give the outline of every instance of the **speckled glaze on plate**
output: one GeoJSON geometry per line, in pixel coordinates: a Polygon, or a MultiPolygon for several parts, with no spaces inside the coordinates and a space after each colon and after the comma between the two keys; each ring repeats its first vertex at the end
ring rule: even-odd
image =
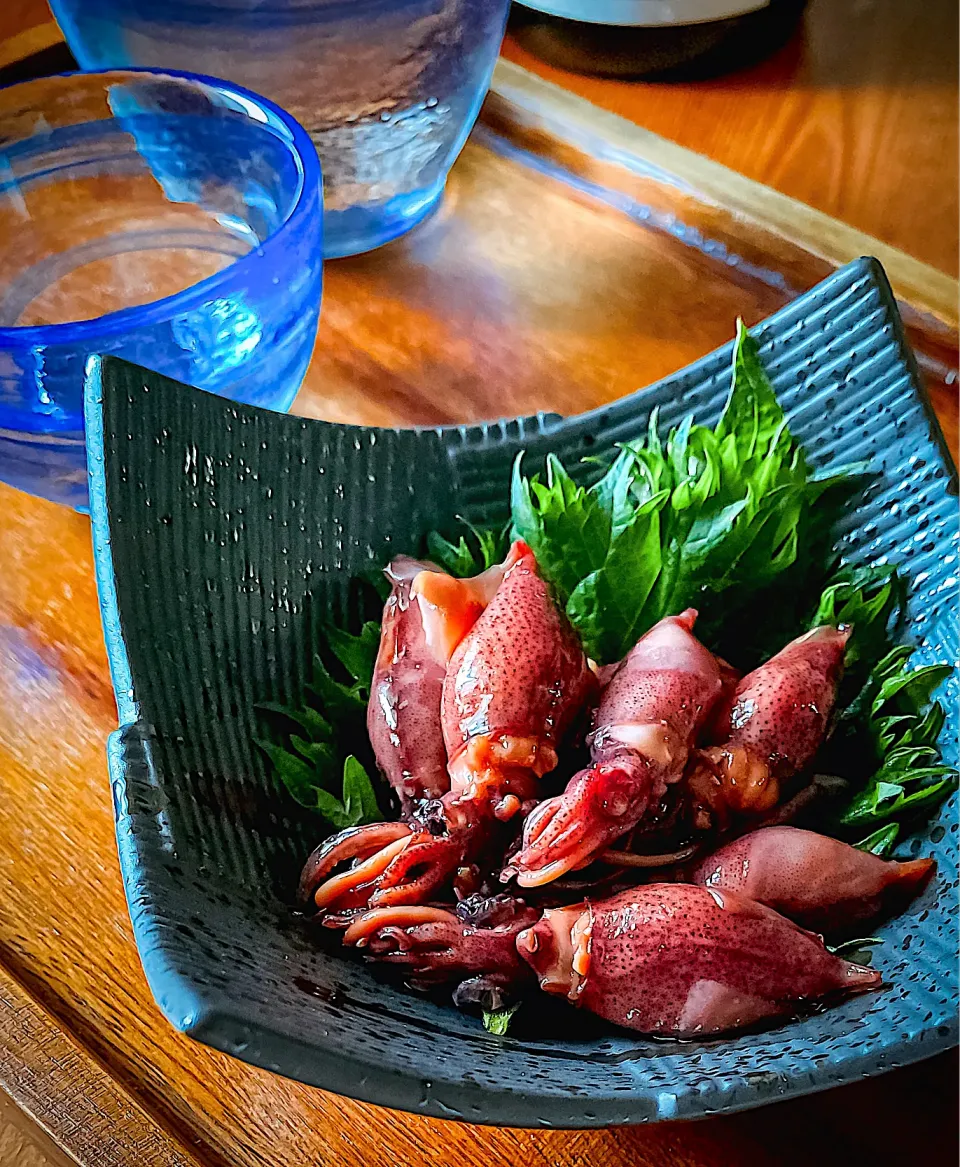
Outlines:
{"type": "MultiPolygon", "coordinates": [[[[936,855],[938,877],[905,913],[879,930],[885,942],[875,957],[888,987],[769,1031],[710,1042],[668,1043],[585,1023],[570,1009],[539,1035],[492,1037],[472,1017],[404,990],[313,937],[290,910],[299,866],[320,832],[318,824],[273,785],[254,741],[260,700],[297,701],[320,619],[350,619],[349,578],[462,514],[480,521],[505,515],[509,466],[518,449],[558,451],[568,464],[642,431],[654,404],[670,425],[692,409],[700,421],[715,421],[728,390],[730,345],[651,387],[590,413],[565,419],[550,414],[483,425],[403,431],[334,425],[236,405],[109,357],[91,364],[86,399],[91,508],[100,600],[121,724],[108,746],[121,864],[136,940],[152,992],[170,1023],[193,1037],[264,1068],[353,1097],[440,1117],[514,1125],[590,1126],[694,1117],[736,1110],[846,1082],[933,1054],[957,1041],[957,796],[899,853],[936,855]]],[[[764,360],[799,438],[818,467],[869,457],[877,474],[836,535],[849,562],[895,561],[910,581],[909,630],[921,663],[957,658],[957,479],[918,377],[886,279],[877,262],[863,259],[841,270],[755,329],[764,360]]],[[[942,696],[952,715],[945,736],[947,758],[956,761],[956,679],[942,696]]]]}

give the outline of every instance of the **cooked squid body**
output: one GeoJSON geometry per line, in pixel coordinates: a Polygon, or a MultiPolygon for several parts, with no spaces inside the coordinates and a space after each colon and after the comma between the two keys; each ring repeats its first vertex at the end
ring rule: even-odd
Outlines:
{"type": "Polygon", "coordinates": [[[689,873],[690,882],[714,889],[739,893],[770,907],[804,927],[834,937],[849,935],[853,928],[912,898],[925,884],[936,864],[932,859],[918,859],[905,862],[889,861],[859,850],[839,840],[789,826],[775,826],[754,831],[727,844],[697,863],[689,873]]]}
{"type": "MultiPolygon", "coordinates": [[[[556,764],[558,742],[595,687],[595,680],[572,628],[556,608],[529,548],[517,541],[504,562],[496,592],[451,654],[442,685],[440,722],[449,762],[450,790],[411,818],[403,837],[391,839],[383,849],[364,851],[363,840],[347,833],[323,846],[323,861],[312,863],[307,893],[321,912],[341,913],[348,910],[424,903],[462,864],[471,862],[483,850],[497,822],[511,818],[525,801],[535,796],[537,779],[556,764]],[[347,857],[356,861],[351,870],[333,876],[334,866],[347,857]]],[[[411,593],[435,581],[415,578],[411,593]]],[[[374,839],[378,824],[368,829],[374,839]]]]}
{"type": "Polygon", "coordinates": [[[440,706],[446,667],[454,650],[479,617],[503,575],[502,565],[472,579],[459,580],[440,571],[430,564],[402,556],[395,558],[384,572],[392,587],[383,612],[381,639],[373,674],[367,714],[367,730],[380,769],[399,796],[405,813],[419,799],[440,797],[450,788],[446,754],[440,723],[440,706]]]}
{"type": "Polygon", "coordinates": [[[687,776],[692,823],[697,829],[726,828],[736,816],[760,816],[772,810],[780,800],[782,783],[808,766],[826,736],[842,674],[844,650],[851,629],[822,626],[796,639],[764,664],[742,678],[720,704],[708,728],[708,745],[697,752],[687,776]]]}
{"type": "Polygon", "coordinates": [[[589,861],[641,821],[660,802],[669,785],[681,779],[698,732],[724,689],[720,663],[692,634],[696,613],[692,608],[680,615],[663,619],[642,637],[616,670],[602,694],[591,739],[592,766],[574,775],[563,794],[542,802],[526,820],[522,849],[504,872],[504,879],[515,873],[520,886],[540,886],[589,861]]]}
{"type": "Polygon", "coordinates": [[[818,936],[805,931],[767,907],[733,892],[680,884],[650,884],[627,890],[605,901],[548,910],[537,924],[517,936],[519,954],[532,966],[544,991],[555,993],[613,1023],[644,1033],[688,1037],[720,1033],[791,1014],[827,997],[870,989],[880,984],[880,974],[829,953],[818,936]]]}
{"type": "Polygon", "coordinates": [[[512,793],[523,799],[536,793],[536,781],[556,766],[558,744],[596,686],[579,641],[567,619],[556,607],[529,547],[519,541],[514,544],[503,581],[481,617],[452,655],[443,687],[441,721],[448,755],[452,792],[461,799],[506,798],[512,793]]]}

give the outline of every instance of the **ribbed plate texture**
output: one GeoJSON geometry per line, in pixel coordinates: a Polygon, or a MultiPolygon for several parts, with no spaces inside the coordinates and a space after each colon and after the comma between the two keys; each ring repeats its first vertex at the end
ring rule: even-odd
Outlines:
{"type": "MultiPolygon", "coordinates": [[[[339,426],[235,405],[107,357],[90,376],[87,397],[92,512],[101,601],[122,726],[109,743],[120,855],[136,938],[152,990],[171,1023],[253,1063],[352,1096],[442,1117],[509,1124],[582,1126],[691,1117],[753,1105],[846,1081],[933,1053],[956,1040],[957,868],[956,798],[901,853],[936,855],[938,879],[907,912],[884,927],[876,960],[890,987],[768,1032],[714,1042],[667,1044],[586,1024],[568,1010],[549,1034],[535,1040],[492,1037],[471,1017],[399,989],[311,936],[290,910],[296,875],[322,827],[272,784],[257,745],[259,700],[298,701],[321,619],[349,620],[354,596],[348,580],[401,550],[416,549],[427,529],[450,528],[457,513],[479,522],[506,518],[509,465],[521,448],[533,460],[553,449],[570,465],[580,456],[609,454],[618,441],[641,434],[654,404],[667,426],[693,410],[699,422],[714,422],[729,391],[729,345],[680,373],[598,411],[565,420],[553,415],[444,430],[400,431],[339,426]]],[[[883,272],[865,259],[845,268],[756,329],[767,368],[799,438],[819,467],[869,458],[877,474],[836,537],[844,558],[853,563],[895,562],[910,582],[908,633],[924,662],[957,658],[957,510],[955,478],[919,383],[883,272]]],[[[947,757],[956,761],[956,717],[948,725],[947,757]]],[[[956,680],[941,697],[956,714],[956,680]]]]}

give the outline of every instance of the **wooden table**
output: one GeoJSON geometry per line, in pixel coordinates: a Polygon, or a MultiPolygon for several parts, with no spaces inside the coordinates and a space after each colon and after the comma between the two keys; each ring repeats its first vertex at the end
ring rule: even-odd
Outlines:
{"type": "Polygon", "coordinates": [[[584,77],[543,65],[508,38],[503,55],[599,105],[815,207],[956,276],[958,269],[958,140],[957,77],[958,5],[952,0],[811,0],[800,33],[771,60],[726,78],[700,83],[649,84],[584,77]]]}
{"type": "MultiPolygon", "coordinates": [[[[680,1126],[588,1132],[490,1130],[422,1119],[347,1101],[252,1069],[169,1031],[150,999],[134,949],[117,868],[102,742],[116,722],[96,607],[87,521],[77,515],[0,485],[0,1167],[47,1167],[73,1161],[105,1167],[349,1164],[543,1165],[547,1167],[792,1167],[811,1163],[943,1164],[956,1161],[957,1059],[948,1055],[874,1081],[748,1114],[680,1126]]],[[[915,6],[896,0],[814,0],[803,37],[769,63],[735,78],[704,85],[660,87],[591,80],[540,70],[602,104],[841,217],[951,273],[956,273],[956,10],[944,0],[915,6]],[[866,50],[860,58],[843,47],[861,33],[866,50]]],[[[13,57],[0,42],[0,64],[54,43],[55,32],[38,0],[17,0],[0,8],[0,33],[21,38],[13,57]]],[[[510,42],[505,55],[534,65],[510,42]]]]}

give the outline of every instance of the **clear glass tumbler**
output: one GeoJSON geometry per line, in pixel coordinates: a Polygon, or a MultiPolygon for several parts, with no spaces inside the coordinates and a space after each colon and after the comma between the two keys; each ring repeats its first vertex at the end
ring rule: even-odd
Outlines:
{"type": "Polygon", "coordinates": [[[90,353],[112,353],[229,398],[281,410],[289,408],[305,372],[316,336],[322,275],[321,176],[316,152],[306,132],[281,109],[245,90],[210,78],[165,72],[128,70],[43,78],[0,90],[0,481],[82,508],[87,498],[82,414],[84,367],[90,353]]]}
{"type": "Polygon", "coordinates": [[[308,129],[320,154],[324,177],[324,255],[329,258],[359,253],[394,239],[422,220],[441,198],[446,176],[475,119],[488,86],[504,30],[509,0],[50,0],[76,60],[85,68],[143,65],[202,71],[234,80],[278,102],[308,129]]]}

